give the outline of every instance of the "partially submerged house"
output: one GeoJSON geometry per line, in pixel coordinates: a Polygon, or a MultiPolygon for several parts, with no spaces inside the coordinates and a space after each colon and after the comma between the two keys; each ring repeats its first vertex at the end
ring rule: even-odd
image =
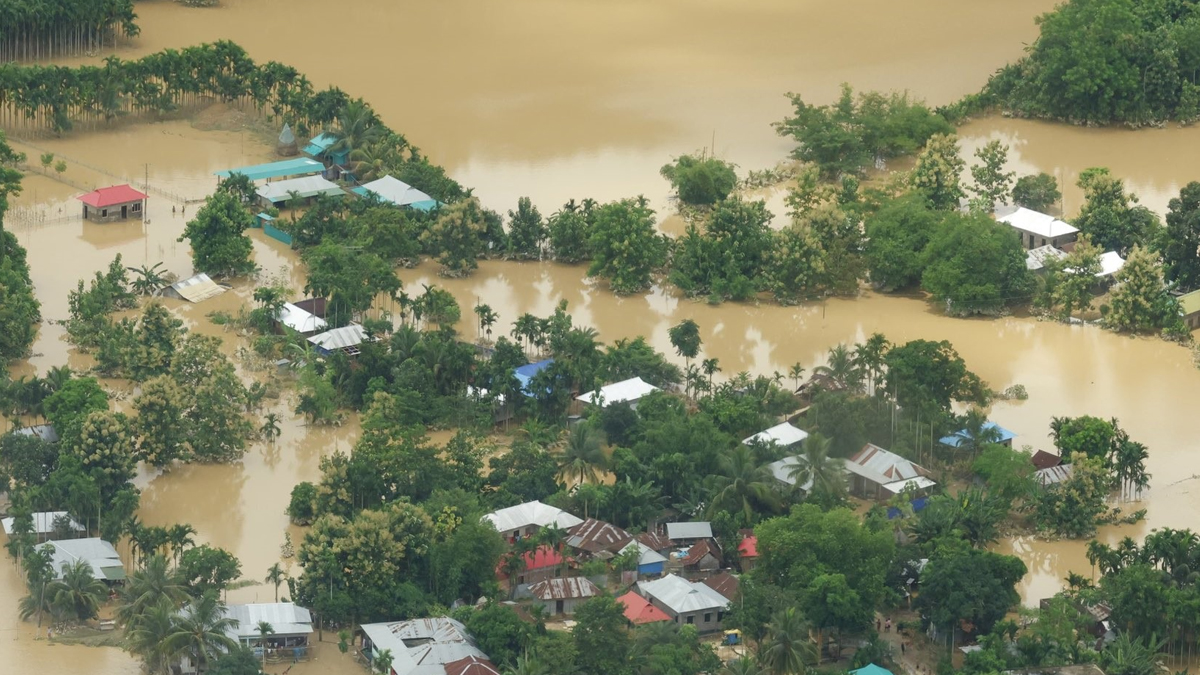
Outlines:
{"type": "Polygon", "coordinates": [[[1032,249],[1047,245],[1069,251],[1078,237],[1078,229],[1066,222],[1049,215],[1021,207],[1005,209],[1003,215],[997,213],[997,221],[1008,225],[1016,231],[1023,246],[1027,249],[1032,249]]]}
{"type": "Polygon", "coordinates": [[[359,627],[363,633],[363,656],[372,661],[381,650],[389,650],[392,657],[391,675],[449,675],[451,667],[458,667],[466,660],[473,659],[475,663],[484,662],[494,670],[495,668],[462,623],[448,617],[437,617],[382,623],[365,624],[359,627]]]}
{"type": "Polygon", "coordinates": [[[323,356],[328,356],[339,351],[349,356],[356,356],[361,352],[360,345],[368,340],[365,329],[360,324],[351,324],[342,327],[328,330],[309,337],[307,341],[314,346],[317,352],[323,356]]]}
{"type": "MultiPolygon", "coordinates": [[[[1014,432],[1004,428],[993,422],[988,421],[983,424],[983,433],[991,442],[1011,448],[1012,442],[1016,435],[1014,432]]],[[[968,429],[962,429],[939,439],[940,444],[953,448],[959,448],[970,443],[975,440],[968,429]]]]}
{"type": "Polygon", "coordinates": [[[43,424],[15,429],[12,433],[15,435],[25,436],[37,438],[43,442],[53,444],[58,442],[60,438],[54,426],[50,424],[43,424]]]}
{"type": "Polygon", "coordinates": [[[601,408],[620,403],[627,403],[635,410],[639,400],[660,389],[644,381],[639,376],[630,379],[604,386],[597,390],[588,392],[577,397],[577,400],[587,405],[597,405],[601,408]]]}
{"type": "Polygon", "coordinates": [[[1117,252],[1109,251],[1102,254],[1100,258],[1101,270],[1095,273],[1096,277],[1102,280],[1107,280],[1113,278],[1123,267],[1126,261],[1117,252]]]}
{"type": "Polygon", "coordinates": [[[194,303],[199,303],[217,296],[225,292],[228,288],[218,284],[205,273],[199,273],[192,277],[179,281],[164,288],[162,292],[163,296],[184,300],[194,303]]]}
{"type": "Polygon", "coordinates": [[[286,328],[307,337],[325,331],[328,325],[324,318],[293,303],[284,303],[280,308],[275,317],[275,323],[278,331],[283,332],[286,328]]]}
{"type": "Polygon", "coordinates": [[[105,223],[132,218],[142,220],[148,195],[127,185],[118,185],[97,189],[76,198],[83,203],[83,218],[94,223],[105,223]]]}
{"type": "Polygon", "coordinates": [[[305,157],[242,167],[215,172],[216,176],[223,179],[239,174],[246,176],[252,182],[267,181],[297,176],[320,174],[325,168],[321,162],[305,157]]]}
{"type": "Polygon", "coordinates": [[[786,448],[793,448],[799,446],[808,436],[807,432],[787,422],[784,422],[742,440],[743,444],[748,445],[760,443],[786,448]]]}
{"type": "Polygon", "coordinates": [[[601,590],[593,583],[585,577],[562,578],[548,579],[532,584],[528,589],[535,603],[539,604],[545,608],[546,612],[553,615],[574,614],[576,607],[580,604],[600,594],[601,590]]]}
{"type": "Polygon", "coordinates": [[[1178,300],[1181,310],[1184,323],[1191,331],[1200,328],[1200,289],[1180,296],[1178,300]]]}
{"type": "Polygon", "coordinates": [[[262,207],[277,207],[286,205],[293,200],[300,200],[303,204],[321,196],[334,197],[344,196],[345,192],[336,184],[319,175],[312,175],[287,179],[268,183],[258,188],[255,192],[262,207]]]}
{"type": "Polygon", "coordinates": [[[711,539],[713,535],[711,523],[702,521],[684,522],[666,523],[665,528],[667,538],[676,544],[687,545],[705,539],[711,539]]]}
{"type": "Polygon", "coordinates": [[[615,556],[633,539],[632,535],[623,529],[609,523],[590,518],[570,528],[566,540],[567,545],[583,554],[602,559],[607,559],[615,556]]]}
{"type": "Polygon", "coordinates": [[[672,617],[632,590],[615,599],[624,606],[624,616],[633,626],[670,621],[672,617]]]}
{"type": "Polygon", "coordinates": [[[37,551],[52,547],[51,559],[56,578],[62,578],[63,567],[85,560],[91,567],[95,579],[113,583],[124,581],[126,577],[124,566],[116,550],[112,544],[99,538],[81,538],[77,539],[51,540],[36,546],[37,551]]]}
{"type": "Polygon", "coordinates": [[[861,450],[845,460],[845,467],[850,479],[849,488],[851,493],[862,498],[886,500],[910,487],[919,491],[928,489],[937,483],[928,478],[930,471],[903,457],[868,442],[861,450]]]}
{"type": "Polygon", "coordinates": [[[561,509],[547,505],[539,501],[532,501],[501,509],[484,515],[482,519],[491,523],[504,539],[511,542],[534,535],[544,527],[552,526],[567,530],[584,522],[583,520],[561,509]]]}
{"type": "Polygon", "coordinates": [[[274,631],[265,640],[266,656],[295,660],[307,659],[309,655],[309,639],[313,631],[312,618],[309,610],[291,603],[228,604],[225,613],[226,618],[236,621],[225,633],[240,644],[253,648],[257,655],[263,656],[263,641],[258,629],[259,623],[264,621],[270,624],[274,631]]]}
{"type": "Polygon", "coordinates": [[[638,594],[645,598],[668,615],[675,623],[682,625],[693,625],[702,633],[719,630],[725,613],[729,606],[729,600],[705,584],[688,581],[671,573],[660,579],[649,581],[639,581],[636,587],[638,594]]]}
{"type": "Polygon", "coordinates": [[[440,206],[439,202],[429,195],[406,183],[389,175],[353,188],[352,192],[361,196],[373,196],[381,201],[401,207],[407,207],[422,211],[430,211],[440,206]]]}
{"type": "MultiPolygon", "coordinates": [[[[71,517],[66,511],[55,511],[53,512],[35,512],[31,514],[32,524],[32,532],[38,543],[58,538],[67,538],[77,536],[85,531],[84,526],[71,517]]],[[[6,535],[10,537],[15,533],[15,517],[4,517],[0,522],[6,535]]]]}

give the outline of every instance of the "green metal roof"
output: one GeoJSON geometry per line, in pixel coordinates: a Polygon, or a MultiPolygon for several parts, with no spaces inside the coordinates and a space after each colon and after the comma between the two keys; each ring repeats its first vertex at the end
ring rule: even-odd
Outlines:
{"type": "Polygon", "coordinates": [[[1200,312],[1200,289],[1179,297],[1178,300],[1185,316],[1200,312]]]}
{"type": "Polygon", "coordinates": [[[324,152],[337,141],[336,137],[326,131],[311,139],[302,151],[306,154],[312,156],[317,156],[324,152]]]}
{"type": "Polygon", "coordinates": [[[120,581],[126,579],[126,573],[124,568],[119,566],[114,566],[110,567],[103,567],[99,570],[107,581],[120,581]]]}
{"type": "Polygon", "coordinates": [[[290,176],[307,175],[321,172],[325,169],[322,163],[309,158],[292,159],[216,172],[217,176],[227,178],[235,173],[244,174],[253,181],[290,176]]]}

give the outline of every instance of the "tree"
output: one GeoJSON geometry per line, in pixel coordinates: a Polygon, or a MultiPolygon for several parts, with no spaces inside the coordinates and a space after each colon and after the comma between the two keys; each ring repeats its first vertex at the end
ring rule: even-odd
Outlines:
{"type": "Polygon", "coordinates": [[[1030,494],[1034,486],[1033,475],[1035,468],[1032,464],[1027,453],[999,444],[985,446],[973,463],[972,470],[984,479],[990,491],[999,498],[1011,502],[1030,494]]]}
{"type": "Polygon", "coordinates": [[[42,406],[47,420],[55,427],[61,437],[70,438],[78,434],[78,427],[91,412],[108,410],[108,397],[95,378],[87,377],[70,379],[59,390],[44,399],[42,406]]]}
{"type": "Polygon", "coordinates": [[[466,277],[477,268],[477,260],[485,251],[487,244],[486,238],[487,226],[482,208],[477,198],[472,197],[439,209],[437,218],[421,236],[421,241],[427,251],[442,265],[441,274],[450,277],[466,277]]]}
{"type": "Polygon", "coordinates": [[[278,602],[278,596],[279,586],[288,579],[288,575],[276,561],[268,570],[265,582],[273,585],[275,596],[275,602],[278,602]]]}
{"type": "Polygon", "coordinates": [[[711,205],[727,198],[736,186],[737,178],[733,164],[702,154],[700,156],[684,155],[663,166],[660,171],[661,175],[669,181],[681,201],[691,205],[711,205]]]}
{"type": "Polygon", "coordinates": [[[922,288],[930,293],[934,299],[945,304],[948,313],[954,315],[997,314],[1007,306],[1021,302],[1031,295],[1033,282],[1025,263],[1025,252],[1009,227],[981,214],[966,215],[950,214],[934,234],[926,250],[926,266],[921,278],[922,288]]]}
{"type": "Polygon", "coordinates": [[[327,298],[326,317],[336,326],[346,325],[371,307],[379,296],[392,297],[402,288],[391,264],[371,251],[357,251],[333,241],[327,241],[305,251],[302,257],[309,270],[305,291],[319,297],[327,298]]]}
{"type": "Polygon", "coordinates": [[[253,651],[247,648],[241,647],[218,656],[212,663],[210,667],[206,672],[207,675],[259,675],[262,671],[258,660],[253,651]]]}
{"type": "Polygon", "coordinates": [[[1036,303],[1064,320],[1069,320],[1075,311],[1084,312],[1092,308],[1092,290],[1096,285],[1097,275],[1101,270],[1101,249],[1092,245],[1087,235],[1082,235],[1073,248],[1064,258],[1047,261],[1043,287],[1036,303]]]}
{"type": "Polygon", "coordinates": [[[70,451],[80,459],[99,488],[101,503],[107,503],[135,476],[136,459],[131,421],[123,414],[106,411],[96,411],[88,414],[81,424],[78,445],[70,451]]]}
{"type": "Polygon", "coordinates": [[[1059,483],[1048,486],[1037,493],[1033,506],[1033,519],[1039,530],[1050,532],[1060,537],[1080,538],[1092,535],[1096,530],[1099,520],[1110,512],[1105,502],[1113,487],[1113,478],[1105,460],[1100,458],[1090,458],[1082,453],[1076,453],[1070,456],[1071,476],[1059,483]]]}
{"type": "Polygon", "coordinates": [[[1062,196],[1058,188],[1057,180],[1051,175],[1044,173],[1039,173],[1035,175],[1028,175],[1018,178],[1012,190],[1012,201],[1016,205],[1040,212],[1045,212],[1058,203],[1062,196]]]}
{"type": "Polygon", "coordinates": [[[888,390],[902,407],[931,408],[948,412],[951,401],[969,401],[982,399],[983,384],[975,374],[967,370],[965,362],[948,341],[935,342],[924,340],[915,340],[889,349],[884,359],[887,366],[886,384],[888,390]]]}
{"type": "Polygon", "coordinates": [[[941,213],[931,209],[926,199],[918,193],[909,193],[900,197],[886,201],[879,210],[866,219],[865,226],[867,235],[866,258],[871,281],[885,291],[905,289],[919,283],[926,264],[925,248],[938,229],[942,219],[941,213]]]}
{"type": "Polygon", "coordinates": [[[875,609],[864,603],[858,593],[848,586],[844,574],[823,574],[815,578],[801,596],[801,607],[805,617],[810,621],[817,630],[817,665],[821,663],[821,655],[824,650],[824,639],[826,630],[853,632],[862,630],[869,626],[875,609]]]}
{"type": "Polygon", "coordinates": [[[856,361],[851,351],[843,344],[839,344],[829,350],[827,363],[813,368],[813,372],[817,375],[822,375],[828,378],[834,388],[855,391],[860,391],[864,373],[856,361]]]}
{"type": "Polygon", "coordinates": [[[134,401],[134,408],[138,414],[134,419],[134,427],[138,442],[138,457],[154,466],[167,466],[177,459],[182,459],[189,435],[187,427],[184,423],[185,397],[179,386],[169,376],[159,376],[142,384],[141,392],[134,401]]]}
{"type": "Polygon", "coordinates": [[[1179,196],[1170,200],[1166,217],[1166,228],[1161,245],[1166,280],[1175,284],[1182,290],[1189,290],[1200,287],[1200,182],[1192,181],[1181,189],[1179,196]]]}
{"type": "Polygon", "coordinates": [[[229,583],[239,578],[241,574],[240,563],[237,558],[223,549],[211,547],[206,544],[189,549],[182,554],[178,567],[179,578],[191,589],[193,595],[198,597],[210,592],[215,593],[224,590],[229,583]]]}
{"type": "Polygon", "coordinates": [[[1027,571],[1025,564],[1018,558],[976,549],[972,549],[931,559],[922,574],[920,594],[916,604],[933,624],[948,633],[951,647],[958,631],[970,634],[986,634],[1021,599],[1015,588],[1027,571]]]}
{"type": "Polygon", "coordinates": [[[217,191],[227,193],[235,197],[242,204],[252,204],[257,198],[256,189],[253,182],[248,175],[238,172],[232,172],[229,176],[219,181],[217,187],[217,191]]]}
{"type": "Polygon", "coordinates": [[[510,230],[508,240],[508,254],[510,258],[527,260],[540,259],[543,244],[548,235],[547,227],[540,213],[528,197],[521,197],[518,201],[517,212],[509,211],[510,230]]]}
{"type": "Polygon", "coordinates": [[[75,560],[69,563],[64,563],[59,579],[50,583],[46,590],[51,606],[63,616],[71,620],[86,621],[98,616],[99,606],[107,595],[107,588],[99,579],[95,578],[92,566],[85,560],[75,560]]]}
{"type": "Polygon", "coordinates": [[[771,675],[802,675],[807,672],[807,665],[814,655],[810,642],[807,628],[802,617],[794,606],[776,612],[768,626],[768,637],[763,649],[761,661],[765,664],[771,675]]]}
{"type": "Polygon", "coordinates": [[[740,518],[741,525],[750,526],[762,515],[775,512],[779,505],[778,493],[774,488],[774,478],[769,469],[758,461],[752,449],[744,445],[739,446],[718,460],[718,473],[712,477],[712,500],[709,509],[710,516],[722,510],[731,512],[740,518]]]}
{"type": "Polygon", "coordinates": [[[392,673],[393,656],[390,649],[381,649],[374,657],[371,662],[372,670],[383,675],[392,673]]]}
{"type": "Polygon", "coordinates": [[[214,591],[200,596],[182,610],[173,630],[163,643],[165,648],[171,652],[186,654],[199,669],[204,670],[223,653],[239,648],[237,642],[227,635],[227,631],[236,625],[236,620],[225,616],[225,606],[214,591]]]}
{"type": "Polygon", "coordinates": [[[587,675],[614,674],[620,675],[628,672],[628,657],[631,640],[625,628],[624,606],[610,596],[599,596],[580,604],[576,609],[575,615],[576,625],[572,631],[578,656],[577,661],[580,671],[587,675]]]}
{"type": "Polygon", "coordinates": [[[801,452],[795,457],[795,463],[790,466],[788,475],[798,487],[811,483],[808,493],[818,504],[834,504],[840,502],[846,491],[844,464],[842,460],[831,455],[831,440],[814,431],[803,442],[801,452]]]}
{"type": "Polygon", "coordinates": [[[259,644],[262,651],[262,666],[265,669],[268,646],[267,640],[268,636],[275,633],[273,626],[268,621],[259,621],[254,630],[258,633],[259,639],[259,644]]]}
{"type": "MultiPolygon", "coordinates": [[[[175,630],[175,621],[178,607],[166,598],[160,598],[157,602],[145,608],[138,616],[138,622],[125,625],[129,652],[142,657],[150,674],[156,675],[169,673],[174,654],[167,646],[167,640],[175,630]]],[[[257,672],[257,660],[252,658],[252,662],[257,672]]],[[[210,675],[217,670],[209,670],[210,675]]]]}
{"type": "Polygon", "coordinates": [[[976,196],[971,201],[971,206],[975,210],[990,214],[997,205],[1007,205],[1015,172],[1004,172],[1008,159],[1008,146],[1003,144],[998,140],[992,140],[974,152],[981,163],[972,166],[970,171],[975,184],[970,189],[976,196]]]}
{"type": "MultiPolygon", "coordinates": [[[[41,318],[40,303],[35,297],[24,250],[19,244],[15,235],[7,231],[0,231],[0,359],[9,360],[24,357],[33,343],[41,318]]],[[[2,223],[6,203],[5,190],[6,176],[10,170],[0,164],[0,223],[2,223]]],[[[0,135],[0,159],[7,147],[0,135]]]]}
{"type": "Polygon", "coordinates": [[[166,558],[160,554],[154,554],[144,560],[141,568],[131,573],[126,584],[119,593],[120,602],[116,613],[117,619],[127,626],[136,626],[148,612],[157,607],[165,601],[169,607],[178,608],[189,598],[188,590],[177,572],[171,570],[166,558]]]}
{"type": "Polygon", "coordinates": [[[1167,290],[1164,283],[1162,266],[1152,251],[1138,246],[1130,252],[1123,267],[1116,274],[1117,287],[1112,294],[1108,312],[1104,316],[1105,325],[1119,331],[1136,332],[1151,332],[1164,331],[1169,334],[1186,334],[1186,327],[1182,326],[1182,316],[1177,301],[1167,290]]]}
{"type": "Polygon", "coordinates": [[[670,328],[668,332],[670,341],[677,354],[683,357],[688,362],[698,355],[702,343],[698,324],[690,319],[684,319],[678,324],[670,328]]]}
{"type": "Polygon", "coordinates": [[[940,134],[930,137],[924,149],[918,157],[911,176],[912,187],[924,194],[931,208],[938,210],[956,210],[959,206],[959,200],[964,196],[959,177],[965,167],[965,163],[960,156],[956,137],[950,134],[940,134]]]}
{"type": "Polygon", "coordinates": [[[655,229],[654,214],[644,198],[628,199],[606,204],[597,209],[588,245],[593,259],[588,271],[588,276],[598,276],[607,279],[613,291],[619,294],[629,294],[644,290],[650,285],[652,274],[666,262],[667,242],[655,229]]]}
{"type": "Polygon", "coordinates": [[[703,231],[690,224],[684,237],[677,241],[672,259],[670,281],[690,295],[709,295],[711,302],[726,299],[743,300],[750,297],[763,286],[761,278],[765,258],[770,247],[772,235],[769,225],[773,217],[762,201],[744,201],[739,197],[732,197],[716,203],[703,226],[703,231]]]}
{"type": "Polygon", "coordinates": [[[608,465],[603,449],[604,438],[590,424],[573,425],[559,455],[559,478],[565,482],[573,481],[580,485],[587,481],[596,482],[600,473],[608,465]]]}
{"type": "Polygon", "coordinates": [[[805,299],[818,296],[822,291],[821,285],[826,273],[828,261],[822,243],[814,231],[800,223],[792,224],[772,234],[770,246],[765,255],[764,269],[765,285],[777,301],[784,304],[792,304],[805,299]]]}
{"type": "Polygon", "coordinates": [[[44,152],[40,157],[40,161],[43,168],[44,173],[48,172],[55,159],[55,154],[51,152],[44,152]]]}
{"type": "Polygon", "coordinates": [[[589,242],[594,211],[589,200],[581,210],[572,199],[548,219],[548,234],[551,248],[555,259],[564,263],[573,264],[590,258],[589,242]]]}
{"type": "Polygon", "coordinates": [[[338,110],[336,116],[336,125],[327,132],[334,140],[326,152],[331,155],[348,155],[354,151],[365,147],[379,140],[386,132],[386,128],[381,125],[375,112],[361,99],[347,100],[338,110]]]}
{"type": "Polygon", "coordinates": [[[1084,191],[1085,202],[1073,224],[1084,234],[1088,235],[1093,243],[1104,251],[1114,251],[1126,255],[1136,246],[1151,247],[1159,237],[1162,227],[1156,214],[1142,206],[1134,206],[1138,198],[1125,192],[1123,181],[1113,176],[1104,168],[1090,168],[1081,172],[1077,185],[1084,191]]]}
{"type": "Polygon", "coordinates": [[[192,248],[193,265],[198,271],[217,276],[236,276],[247,273],[253,269],[254,265],[251,259],[252,243],[244,231],[253,226],[253,216],[242,206],[237,197],[225,192],[217,192],[209,197],[193,219],[189,221],[178,241],[188,240],[192,248]]]}

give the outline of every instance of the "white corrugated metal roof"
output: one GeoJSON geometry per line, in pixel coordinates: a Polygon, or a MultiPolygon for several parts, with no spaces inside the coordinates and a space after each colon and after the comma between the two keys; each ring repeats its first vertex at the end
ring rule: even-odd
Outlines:
{"type": "Polygon", "coordinates": [[[919,476],[914,478],[900,480],[882,485],[883,489],[894,494],[899,494],[911,485],[915,489],[924,489],[936,485],[936,482],[923,476],[919,476]]]}
{"type": "Polygon", "coordinates": [[[742,444],[749,444],[753,442],[759,442],[787,447],[802,442],[808,437],[808,433],[787,422],[784,422],[744,439],[742,444]]]}
{"type": "Polygon", "coordinates": [[[529,586],[529,592],[536,598],[542,600],[578,599],[593,597],[600,594],[600,589],[585,577],[572,577],[568,578],[553,578],[534,583],[529,586]]]}
{"type": "Polygon", "coordinates": [[[214,282],[206,273],[200,273],[190,278],[179,281],[169,287],[181,298],[194,303],[198,303],[224,293],[228,289],[214,282]]]}
{"type": "Polygon", "coordinates": [[[44,543],[34,547],[39,550],[53,545],[52,562],[56,576],[61,577],[63,565],[73,563],[78,560],[85,560],[90,564],[96,579],[124,579],[123,565],[117,552],[111,543],[98,538],[82,538],[78,539],[55,540],[44,543]],[[109,575],[104,572],[104,568],[121,568],[119,575],[109,575]]]}
{"type": "Polygon", "coordinates": [[[1071,464],[1062,464],[1038,470],[1034,474],[1034,479],[1041,485],[1046,486],[1063,482],[1071,476],[1073,471],[1071,464]]]}
{"type": "Polygon", "coordinates": [[[1101,277],[1105,277],[1110,276],[1118,272],[1124,266],[1125,260],[1116,252],[1110,251],[1102,254],[1100,258],[1101,270],[1094,276],[1101,277]]]}
{"type": "Polygon", "coordinates": [[[387,175],[374,181],[363,184],[363,188],[384,200],[399,206],[405,206],[420,202],[434,200],[431,196],[389,175],[387,175]]]}
{"type": "Polygon", "coordinates": [[[1066,257],[1066,253],[1050,245],[1047,245],[1027,250],[1026,261],[1026,266],[1028,270],[1033,271],[1043,269],[1049,261],[1066,257]]]}
{"type": "Polygon", "coordinates": [[[309,342],[321,348],[330,352],[359,345],[366,340],[365,331],[361,325],[351,324],[346,326],[329,330],[308,338],[309,342]]]}
{"type": "Polygon", "coordinates": [[[345,194],[339,186],[320,175],[311,175],[268,183],[259,188],[256,192],[258,196],[272,202],[284,202],[291,198],[291,193],[295,192],[299,198],[308,198],[320,195],[328,195],[335,196],[345,194]]]}
{"type": "Polygon", "coordinates": [[[674,523],[667,523],[665,527],[668,538],[674,541],[690,539],[710,538],[713,536],[710,522],[676,522],[674,523]]]}
{"type": "Polygon", "coordinates": [[[630,379],[605,386],[598,391],[592,391],[579,396],[576,399],[588,404],[597,403],[602,407],[612,404],[639,400],[653,392],[658,390],[658,388],[645,382],[639,376],[630,379]]]}
{"type": "MultiPolygon", "coordinates": [[[[57,511],[53,512],[36,512],[31,514],[33,522],[33,534],[48,534],[54,532],[54,522],[57,518],[64,517],[70,520],[71,528],[76,531],[84,531],[85,527],[69,516],[68,512],[64,511],[57,511]]],[[[12,534],[15,521],[15,517],[5,517],[0,522],[6,534],[12,534]]]]}
{"type": "Polygon", "coordinates": [[[855,474],[882,485],[905,479],[909,479],[929,474],[927,470],[903,457],[872,444],[868,443],[864,448],[851,457],[845,460],[846,469],[855,474]]]}
{"type": "MultiPolygon", "coordinates": [[[[795,479],[790,475],[792,468],[799,464],[798,456],[791,456],[768,464],[768,468],[777,480],[788,485],[795,485],[795,479]]],[[[806,491],[811,489],[813,480],[810,476],[800,488],[806,491]]]]}
{"type": "Polygon", "coordinates": [[[301,333],[309,333],[325,329],[327,325],[325,320],[291,303],[285,303],[277,314],[276,318],[280,323],[301,333]]]}
{"type": "Polygon", "coordinates": [[[644,597],[656,599],[677,614],[681,614],[706,610],[727,608],[730,603],[727,599],[705,584],[689,582],[673,574],[670,574],[657,580],[637,582],[638,592],[644,597]]]}
{"type": "Polygon", "coordinates": [[[998,221],[1009,225],[1015,228],[1047,238],[1054,238],[1076,233],[1078,229],[1067,223],[1052,216],[1019,206],[1012,212],[997,218],[998,221]]]}
{"type": "Polygon", "coordinates": [[[276,636],[306,635],[313,632],[311,615],[309,610],[291,603],[255,603],[229,605],[226,609],[225,616],[234,620],[238,623],[227,630],[227,635],[233,639],[240,640],[259,637],[257,627],[260,621],[265,621],[271,625],[276,636]]]}
{"type": "Polygon", "coordinates": [[[472,656],[487,658],[461,623],[447,617],[438,617],[386,623],[365,624],[360,627],[377,651],[389,649],[393,657],[392,670],[398,675],[445,675],[444,665],[472,656]]]}
{"type": "Polygon", "coordinates": [[[562,510],[537,501],[532,501],[498,510],[483,516],[483,520],[491,522],[498,532],[507,532],[530,526],[544,527],[553,524],[564,530],[579,524],[584,520],[562,510]]]}
{"type": "Polygon", "coordinates": [[[625,554],[630,548],[636,547],[639,551],[638,565],[647,565],[662,562],[666,562],[667,558],[640,541],[633,540],[620,551],[625,554]]]}

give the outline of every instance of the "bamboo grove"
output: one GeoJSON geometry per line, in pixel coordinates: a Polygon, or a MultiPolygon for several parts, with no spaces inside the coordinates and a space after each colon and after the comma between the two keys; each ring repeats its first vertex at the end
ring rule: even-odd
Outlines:
{"type": "MultiPolygon", "coordinates": [[[[316,91],[306,77],[293,68],[273,61],[257,65],[239,45],[225,41],[177,50],[170,49],[130,61],[109,56],[102,66],[67,67],[51,65],[23,65],[11,63],[0,66],[0,126],[63,133],[78,123],[106,122],[124,116],[172,112],[187,104],[219,100],[225,102],[251,102],[262,112],[290,122],[301,135],[331,124],[350,98],[338,88],[316,91]]],[[[369,113],[374,124],[381,124],[373,112],[369,113]]]]}
{"type": "Polygon", "coordinates": [[[107,44],[114,44],[118,37],[132,37],[139,34],[132,0],[0,0],[0,62],[41,60],[61,56],[75,56],[94,52],[107,44]]]}

